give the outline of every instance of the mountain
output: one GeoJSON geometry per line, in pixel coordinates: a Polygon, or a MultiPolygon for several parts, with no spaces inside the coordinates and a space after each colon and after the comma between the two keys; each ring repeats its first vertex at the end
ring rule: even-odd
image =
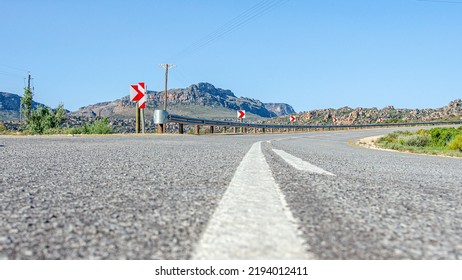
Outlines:
{"type": "MultiPolygon", "coordinates": [[[[236,119],[236,110],[246,110],[247,117],[254,118],[268,118],[296,113],[290,105],[282,103],[263,103],[256,99],[241,97],[236,97],[232,91],[218,88],[208,83],[198,83],[182,89],[172,89],[168,91],[168,109],[169,113],[189,116],[194,117],[227,119],[236,119]]],[[[122,98],[108,102],[99,103],[83,107],[72,113],[73,116],[86,117],[93,117],[97,116],[106,117],[129,118],[134,117],[134,103],[129,100],[129,95],[122,98]]],[[[154,109],[162,108],[163,104],[164,92],[148,91],[146,117],[151,117],[154,109]]]]}
{"type": "MultiPolygon", "coordinates": [[[[20,116],[20,96],[15,94],[4,92],[0,92],[0,121],[19,120],[20,116]]],[[[33,102],[32,104],[32,108],[36,109],[35,108],[40,105],[40,106],[47,107],[44,105],[40,103],[34,102],[33,102]]]]}
{"type": "MultiPolygon", "coordinates": [[[[444,107],[435,109],[397,109],[390,105],[382,109],[372,108],[365,108],[359,107],[354,109],[349,107],[344,107],[337,109],[325,109],[308,111],[297,114],[297,124],[332,124],[334,118],[338,119],[337,124],[364,124],[377,123],[381,117],[384,123],[405,122],[423,122],[443,120],[458,120],[462,119],[462,99],[456,99],[444,107]]],[[[275,118],[270,121],[276,123],[283,123],[287,122],[287,118],[275,118]]]]}
{"type": "Polygon", "coordinates": [[[265,107],[268,111],[273,112],[278,116],[286,116],[288,115],[295,114],[295,112],[293,108],[289,105],[284,103],[265,103],[265,107]]]}

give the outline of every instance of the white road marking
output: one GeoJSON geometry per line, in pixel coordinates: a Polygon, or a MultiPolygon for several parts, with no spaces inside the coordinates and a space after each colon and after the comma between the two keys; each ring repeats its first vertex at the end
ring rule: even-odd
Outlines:
{"type": "Polygon", "coordinates": [[[296,222],[287,206],[285,199],[273,177],[261,149],[261,142],[257,142],[250,149],[240,164],[229,186],[207,226],[193,254],[192,259],[314,259],[313,255],[309,253],[298,233],[296,222]]]}
{"type": "Polygon", "coordinates": [[[335,176],[334,174],[327,171],[321,168],[311,164],[286,152],[282,150],[273,149],[273,151],[283,159],[289,164],[295,168],[299,170],[306,171],[313,173],[322,174],[331,176],[335,176]]]}

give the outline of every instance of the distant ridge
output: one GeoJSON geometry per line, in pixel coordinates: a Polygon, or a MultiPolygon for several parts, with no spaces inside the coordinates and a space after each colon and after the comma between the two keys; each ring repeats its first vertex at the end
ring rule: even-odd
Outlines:
{"type": "MultiPolygon", "coordinates": [[[[300,113],[296,115],[298,124],[311,124],[318,125],[333,124],[334,117],[338,120],[336,124],[363,124],[378,123],[381,118],[383,123],[410,122],[425,122],[445,120],[462,120],[462,99],[456,99],[444,107],[435,109],[398,109],[393,106],[387,106],[381,109],[374,108],[364,108],[360,107],[356,108],[344,107],[337,109],[327,109],[313,110],[300,113]]],[[[287,122],[287,118],[275,118],[270,122],[279,123],[287,122]]]]}
{"type": "MultiPolygon", "coordinates": [[[[169,113],[201,118],[222,119],[236,119],[236,110],[243,109],[247,111],[248,121],[267,119],[270,123],[288,123],[288,115],[293,114],[297,115],[297,124],[332,124],[334,118],[338,119],[337,124],[365,124],[379,122],[381,117],[384,123],[397,122],[405,122],[451,120],[462,120],[462,99],[454,99],[446,106],[435,109],[398,109],[390,105],[381,109],[375,108],[356,108],[344,107],[336,109],[331,108],[307,111],[296,114],[290,105],[283,103],[264,103],[255,99],[243,97],[236,97],[233,92],[215,87],[208,83],[199,83],[183,89],[173,89],[168,91],[169,113]]],[[[134,103],[129,101],[129,97],[125,96],[117,100],[99,103],[83,107],[74,112],[68,114],[69,118],[82,120],[99,116],[114,119],[134,119],[134,103]]],[[[19,120],[19,110],[20,96],[12,93],[0,92],[0,121],[19,120]]],[[[163,92],[149,91],[148,96],[148,108],[146,112],[148,118],[152,118],[153,110],[162,107],[163,101],[163,92]]],[[[34,102],[33,107],[46,105],[34,102]]]]}
{"type": "MultiPolygon", "coordinates": [[[[195,117],[222,118],[236,118],[236,110],[247,110],[249,117],[262,118],[268,118],[286,115],[295,113],[294,109],[289,105],[284,103],[264,103],[259,100],[245,97],[236,97],[232,91],[218,88],[209,83],[197,83],[186,88],[174,89],[168,90],[168,109],[169,113],[184,115],[195,117]]],[[[112,101],[95,104],[83,107],[72,113],[73,116],[88,117],[93,117],[98,116],[105,117],[132,118],[134,115],[134,103],[130,101],[128,95],[119,99],[112,101]]],[[[152,110],[163,107],[163,98],[164,92],[148,91],[147,112],[148,116],[152,115],[152,110]]]]}

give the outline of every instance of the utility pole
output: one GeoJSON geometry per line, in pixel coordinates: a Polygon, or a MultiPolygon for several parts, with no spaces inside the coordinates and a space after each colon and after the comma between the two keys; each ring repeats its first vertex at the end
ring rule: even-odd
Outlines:
{"type": "MultiPolygon", "coordinates": [[[[170,64],[161,64],[160,66],[164,68],[165,68],[165,84],[164,101],[163,110],[166,115],[167,105],[167,95],[168,89],[167,85],[168,81],[168,71],[169,69],[174,67],[176,65],[170,64]]],[[[158,132],[160,133],[164,133],[165,127],[164,129],[164,124],[158,124],[158,132]]]]}
{"type": "Polygon", "coordinates": [[[30,92],[31,80],[31,75],[29,71],[28,73],[28,86],[27,87],[30,92]]]}
{"type": "Polygon", "coordinates": [[[161,67],[165,68],[165,88],[164,99],[164,103],[163,110],[167,110],[167,93],[168,73],[169,68],[172,68],[176,65],[170,64],[161,64],[161,67]]]}
{"type": "Polygon", "coordinates": [[[33,94],[31,88],[31,80],[32,80],[30,72],[28,72],[28,77],[27,88],[25,88],[25,92],[23,96],[20,100],[20,108],[19,106],[20,112],[20,122],[22,122],[21,115],[23,113],[24,113],[26,122],[27,120],[28,122],[31,114],[32,105],[33,101],[33,94]],[[22,111],[22,106],[24,106],[24,108],[22,111]]]}

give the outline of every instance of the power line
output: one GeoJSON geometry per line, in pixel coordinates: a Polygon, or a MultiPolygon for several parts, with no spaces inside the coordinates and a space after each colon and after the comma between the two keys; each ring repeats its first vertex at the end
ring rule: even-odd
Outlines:
{"type": "Polygon", "coordinates": [[[23,72],[27,72],[28,71],[17,67],[11,66],[4,64],[0,64],[0,66],[1,66],[15,70],[23,72]]]}
{"type": "Polygon", "coordinates": [[[427,2],[442,3],[462,4],[462,1],[457,1],[441,0],[416,0],[422,2],[427,2]]]}
{"type": "Polygon", "coordinates": [[[177,58],[183,58],[194,53],[200,49],[208,45],[214,41],[221,38],[225,36],[229,33],[245,24],[262,16],[272,10],[276,8],[281,6],[291,0],[263,0],[243,12],[229,21],[225,23],[219,27],[214,31],[203,37],[178,53],[170,58],[170,60],[177,58]]]}
{"type": "Polygon", "coordinates": [[[3,75],[9,76],[20,77],[21,77],[22,79],[23,75],[13,73],[4,71],[0,71],[0,74],[3,75]]]}

